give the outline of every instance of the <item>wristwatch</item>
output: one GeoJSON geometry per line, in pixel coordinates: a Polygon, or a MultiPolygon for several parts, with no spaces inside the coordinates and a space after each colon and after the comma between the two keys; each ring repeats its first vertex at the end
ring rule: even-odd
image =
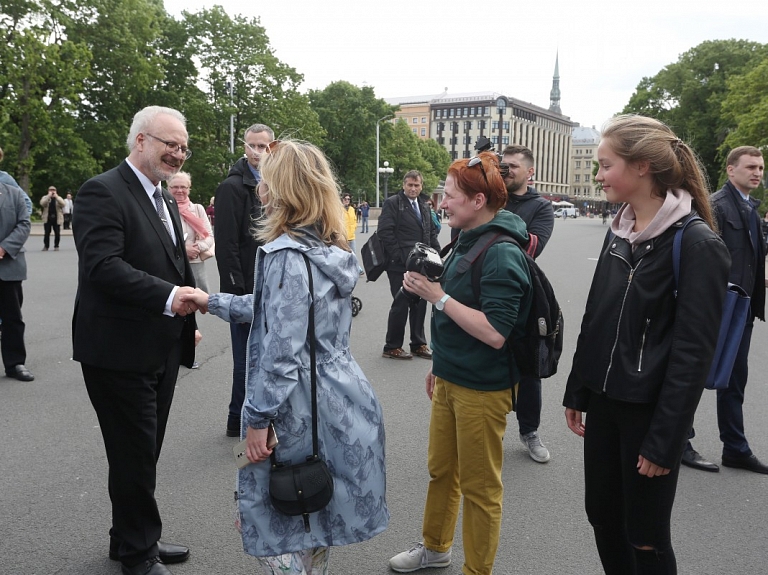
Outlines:
{"type": "Polygon", "coordinates": [[[439,311],[443,311],[447,300],[451,298],[451,296],[447,294],[443,294],[445,295],[433,305],[439,311]]]}

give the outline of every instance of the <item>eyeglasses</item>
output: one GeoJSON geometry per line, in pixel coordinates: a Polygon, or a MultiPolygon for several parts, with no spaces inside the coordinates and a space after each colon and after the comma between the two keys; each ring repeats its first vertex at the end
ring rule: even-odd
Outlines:
{"type": "Polygon", "coordinates": [[[481,158],[479,156],[475,156],[468,161],[467,167],[470,168],[479,165],[483,176],[486,182],[486,185],[490,187],[482,162],[481,158]]]}
{"type": "Polygon", "coordinates": [[[179,152],[183,155],[185,159],[189,159],[192,155],[192,151],[188,147],[180,145],[174,142],[168,141],[163,140],[149,133],[144,134],[166,145],[166,151],[171,154],[179,152]]]}
{"type": "Polygon", "coordinates": [[[170,185],[169,190],[173,190],[177,189],[182,190],[187,190],[191,188],[189,186],[177,185],[175,186],[171,186],[170,185]]]}

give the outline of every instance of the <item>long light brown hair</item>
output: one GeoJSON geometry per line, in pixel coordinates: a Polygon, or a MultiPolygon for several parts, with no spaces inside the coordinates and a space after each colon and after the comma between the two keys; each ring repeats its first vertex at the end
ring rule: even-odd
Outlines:
{"type": "Polygon", "coordinates": [[[699,215],[712,229],[716,228],[711,209],[706,174],[695,152],[665,124],[655,119],[637,115],[620,115],[609,120],[603,128],[602,139],[608,141],[611,149],[619,156],[629,163],[648,162],[650,174],[654,181],[653,194],[663,199],[668,189],[683,189],[690,193],[693,199],[692,206],[699,215]]]}

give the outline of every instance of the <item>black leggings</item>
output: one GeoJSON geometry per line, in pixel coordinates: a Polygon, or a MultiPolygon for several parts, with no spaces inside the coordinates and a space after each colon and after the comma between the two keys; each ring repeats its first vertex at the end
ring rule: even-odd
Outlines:
{"type": "Polygon", "coordinates": [[[585,422],[585,501],[588,518],[594,530],[600,558],[606,575],[673,575],[677,573],[676,561],[671,543],[670,522],[679,471],[679,463],[665,476],[649,478],[638,473],[637,465],[640,448],[647,432],[655,409],[655,404],[636,404],[612,400],[594,393],[590,399],[588,412],[585,422]],[[639,547],[651,547],[653,550],[640,550],[639,547]]]}

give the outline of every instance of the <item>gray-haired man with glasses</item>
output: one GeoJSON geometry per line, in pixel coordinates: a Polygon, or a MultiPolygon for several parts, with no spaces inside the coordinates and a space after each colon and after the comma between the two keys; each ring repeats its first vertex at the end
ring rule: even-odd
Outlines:
{"type": "MultiPolygon", "coordinates": [[[[252,292],[254,284],[254,266],[258,245],[251,232],[253,221],[261,216],[261,204],[255,189],[261,179],[259,170],[261,157],[274,139],[274,132],[265,124],[254,124],[247,129],[243,139],[245,155],[232,166],[227,177],[218,187],[215,195],[216,217],[216,258],[220,279],[220,291],[241,296],[252,292]]],[[[233,363],[232,391],[225,435],[239,438],[241,430],[240,420],[245,391],[246,350],[250,324],[240,324],[230,323],[233,363]]]]}

